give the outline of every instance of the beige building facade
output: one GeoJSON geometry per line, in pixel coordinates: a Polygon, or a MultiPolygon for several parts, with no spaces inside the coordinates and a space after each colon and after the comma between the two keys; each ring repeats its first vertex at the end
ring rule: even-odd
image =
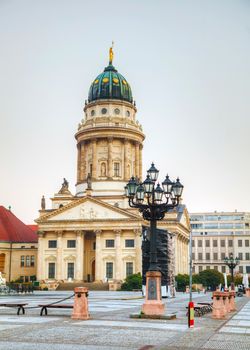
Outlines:
{"type": "Polygon", "coordinates": [[[232,253],[234,258],[238,257],[240,262],[234,271],[242,274],[247,272],[250,276],[250,213],[244,212],[218,212],[194,213],[190,214],[190,218],[192,230],[192,249],[193,271],[194,273],[198,273],[205,269],[214,269],[220,272],[229,274],[229,269],[225,264],[224,259],[232,253]]]}
{"type": "MultiPolygon", "coordinates": [[[[65,179],[60,190],[52,199],[52,209],[47,209],[43,198],[40,212],[40,216],[36,221],[39,227],[38,262],[37,276],[39,280],[56,280],[93,281],[124,280],[128,274],[142,272],[142,255],[141,251],[142,235],[142,227],[147,224],[137,210],[129,207],[124,191],[125,186],[132,175],[142,180],[142,156],[143,142],[145,137],[140,124],[136,118],[137,109],[133,100],[130,86],[126,80],[113,66],[111,60],[108,67],[91,84],[88,100],[85,102],[84,115],[75,136],[77,144],[77,179],[75,196],[70,192],[68,183],[65,179]]],[[[180,206],[181,210],[174,211],[166,216],[165,220],[159,223],[159,228],[166,228],[174,233],[175,245],[175,272],[188,273],[188,246],[190,227],[188,214],[185,206],[180,206]]]]}

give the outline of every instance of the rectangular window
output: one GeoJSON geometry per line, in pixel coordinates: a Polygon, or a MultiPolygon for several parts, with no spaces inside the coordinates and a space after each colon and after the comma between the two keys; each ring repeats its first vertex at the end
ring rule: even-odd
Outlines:
{"type": "Polygon", "coordinates": [[[96,248],[96,242],[93,242],[93,249],[95,252],[96,248]]]}
{"type": "Polygon", "coordinates": [[[105,243],[106,243],[106,248],[114,248],[114,240],[112,239],[107,239],[105,243]]]}
{"type": "Polygon", "coordinates": [[[206,266],[206,270],[210,270],[210,266],[206,266]]]}
{"type": "Polygon", "coordinates": [[[245,260],[250,260],[250,253],[245,253],[245,260]]]}
{"type": "Polygon", "coordinates": [[[210,240],[205,240],[205,245],[206,247],[210,247],[210,240]]]}
{"type": "Polygon", "coordinates": [[[25,266],[25,256],[21,256],[20,266],[23,267],[25,266]]]}
{"type": "Polygon", "coordinates": [[[223,251],[221,254],[221,260],[224,260],[225,258],[225,253],[223,251]]]}
{"type": "Polygon", "coordinates": [[[195,260],[195,253],[192,253],[192,260],[195,260]]]}
{"type": "Polygon", "coordinates": [[[133,248],[134,246],[134,239],[126,239],[125,242],[125,247],[128,248],[133,248]]]}
{"type": "Polygon", "coordinates": [[[243,260],[243,253],[238,253],[238,256],[239,260],[243,260]]]}
{"type": "Polygon", "coordinates": [[[67,273],[67,277],[68,279],[70,278],[74,279],[74,264],[73,262],[69,262],[68,265],[67,273]]]}
{"type": "Polygon", "coordinates": [[[107,262],[106,265],[106,278],[108,278],[112,279],[113,277],[113,262],[107,262]]]}
{"type": "Polygon", "coordinates": [[[30,256],[26,256],[26,266],[29,267],[30,267],[30,256]]]}
{"type": "Polygon", "coordinates": [[[206,260],[210,260],[210,253],[206,253],[206,260]]]}
{"type": "Polygon", "coordinates": [[[57,248],[57,241],[55,240],[49,240],[48,243],[48,248],[57,248]]]}
{"type": "Polygon", "coordinates": [[[200,273],[203,269],[203,267],[201,266],[199,266],[199,271],[200,273]]]}
{"type": "Polygon", "coordinates": [[[218,266],[214,266],[214,270],[218,271],[218,266]]]}
{"type": "Polygon", "coordinates": [[[224,273],[226,272],[226,267],[224,266],[221,267],[221,272],[224,273]]]}
{"type": "Polygon", "coordinates": [[[48,278],[50,279],[54,279],[55,277],[55,263],[49,263],[48,266],[48,278]]]}
{"type": "Polygon", "coordinates": [[[192,247],[195,247],[195,242],[196,241],[192,240],[192,247]]]}
{"type": "Polygon", "coordinates": [[[92,174],[92,169],[93,167],[91,163],[89,166],[89,172],[91,176],[92,174]]]}
{"type": "Polygon", "coordinates": [[[29,276],[25,276],[25,283],[28,283],[29,281],[29,276]]]}
{"type": "Polygon", "coordinates": [[[202,247],[202,240],[198,240],[198,247],[202,247]]]}
{"type": "Polygon", "coordinates": [[[194,275],[195,271],[195,266],[193,266],[192,268],[192,272],[194,275]]]}
{"type": "Polygon", "coordinates": [[[213,258],[214,260],[218,260],[218,253],[213,253],[213,258]]]}
{"type": "Polygon", "coordinates": [[[239,266],[239,273],[243,274],[243,266],[239,266]]]}
{"type": "Polygon", "coordinates": [[[203,256],[202,258],[202,253],[198,253],[198,260],[202,260],[203,256]]]}
{"type": "Polygon", "coordinates": [[[67,248],[75,248],[76,246],[76,240],[67,240],[67,248]]]}
{"type": "Polygon", "coordinates": [[[31,261],[30,266],[34,267],[35,265],[35,257],[33,254],[31,257],[31,261]]]}
{"type": "Polygon", "coordinates": [[[217,247],[217,240],[213,240],[213,247],[217,247]]]}
{"type": "Polygon", "coordinates": [[[229,239],[228,242],[228,247],[233,247],[233,240],[229,239]]]}
{"type": "Polygon", "coordinates": [[[249,240],[245,240],[245,247],[249,247],[249,240]]]}
{"type": "Polygon", "coordinates": [[[242,247],[242,240],[238,240],[238,247],[242,247]]]}
{"type": "Polygon", "coordinates": [[[225,247],[225,240],[221,240],[220,243],[221,243],[221,247],[225,247]]]}
{"type": "Polygon", "coordinates": [[[115,177],[119,177],[120,175],[120,163],[118,162],[114,162],[114,175],[115,177]]]}
{"type": "Polygon", "coordinates": [[[126,262],[126,277],[132,275],[133,273],[133,262],[126,262]]]}

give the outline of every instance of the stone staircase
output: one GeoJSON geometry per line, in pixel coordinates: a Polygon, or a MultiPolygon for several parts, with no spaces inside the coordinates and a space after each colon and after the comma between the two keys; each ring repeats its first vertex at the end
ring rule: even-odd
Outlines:
{"type": "Polygon", "coordinates": [[[90,290],[98,290],[100,291],[109,290],[109,285],[108,283],[96,282],[89,283],[85,282],[61,282],[57,288],[56,290],[59,291],[73,291],[75,287],[85,287],[89,289],[90,290]]]}

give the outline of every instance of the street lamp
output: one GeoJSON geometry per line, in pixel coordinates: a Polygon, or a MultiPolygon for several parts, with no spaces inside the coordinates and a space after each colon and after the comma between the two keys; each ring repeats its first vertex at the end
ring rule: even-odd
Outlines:
{"type": "Polygon", "coordinates": [[[166,212],[178,206],[183,190],[183,186],[180,182],[179,177],[174,183],[170,180],[168,174],[162,184],[162,188],[159,183],[156,185],[159,172],[155,167],[153,162],[147,173],[147,177],[141,184],[135,177],[131,177],[128,183],[125,187],[125,193],[128,198],[130,207],[139,209],[145,220],[150,221],[150,262],[149,271],[151,274],[146,274],[147,278],[146,287],[146,299],[152,300],[159,299],[157,296],[157,291],[161,286],[161,274],[157,265],[157,241],[156,236],[157,220],[162,220],[164,217],[166,212]],[[154,279],[155,275],[158,278],[154,279]]]}
{"type": "Polygon", "coordinates": [[[238,257],[234,258],[232,252],[229,257],[230,258],[226,257],[224,260],[225,264],[229,267],[231,273],[231,277],[232,281],[231,284],[231,288],[234,289],[234,270],[237,265],[239,265],[240,260],[239,259],[238,257]]]}

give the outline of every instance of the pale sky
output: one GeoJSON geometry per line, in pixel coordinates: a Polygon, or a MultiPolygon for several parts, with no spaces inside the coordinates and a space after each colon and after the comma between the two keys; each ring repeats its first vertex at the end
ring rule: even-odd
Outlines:
{"type": "Polygon", "coordinates": [[[74,137],[78,124],[83,116],[82,109],[91,83],[108,63],[108,49],[114,39],[114,65],[130,84],[138,110],[137,117],[146,135],[143,152],[144,174],[153,160],[159,169],[162,182],[167,172],[173,178],[179,176],[184,185],[183,200],[190,212],[205,211],[250,211],[249,191],[250,167],[250,0],[171,0],[115,0],[69,1],[55,0],[0,0],[0,205],[11,206],[14,214],[27,224],[31,224],[38,215],[41,196],[45,195],[47,208],[51,204],[49,200],[60,188],[64,176],[69,182],[71,191],[75,194],[76,170],[76,143],[74,137]]]}

